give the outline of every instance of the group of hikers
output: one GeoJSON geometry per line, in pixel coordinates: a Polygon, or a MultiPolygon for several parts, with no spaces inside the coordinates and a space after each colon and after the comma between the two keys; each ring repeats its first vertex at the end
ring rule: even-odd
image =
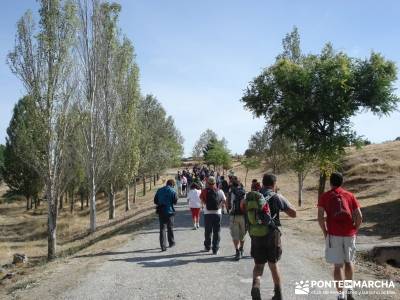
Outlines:
{"type": "MultiPolygon", "coordinates": [[[[202,168],[193,168],[193,174],[187,170],[179,172],[175,179],[183,186],[175,188],[176,183],[174,179],[169,179],[164,187],[158,190],[154,198],[160,223],[160,244],[162,252],[167,250],[167,239],[170,248],[175,246],[173,227],[175,211],[174,206],[180,196],[187,197],[188,204],[191,211],[193,223],[193,230],[200,229],[200,211],[203,210],[204,220],[204,251],[217,255],[219,250],[222,214],[225,208],[229,216],[229,226],[234,248],[234,259],[238,261],[244,256],[245,237],[248,232],[251,239],[250,252],[251,256],[254,260],[253,277],[251,292],[252,299],[261,299],[260,282],[266,262],[270,270],[274,284],[274,293],[273,300],[282,299],[281,277],[277,264],[282,255],[280,211],[292,218],[296,217],[297,211],[284,196],[278,193],[277,178],[274,174],[265,173],[260,183],[256,178],[252,180],[251,191],[246,192],[238,177],[231,171],[227,179],[203,166],[202,168]]],[[[335,172],[330,177],[331,189],[320,197],[318,204],[318,221],[326,241],[325,257],[327,262],[334,265],[334,281],[353,280],[355,250],[355,239],[356,233],[362,221],[360,206],[353,194],[342,188],[343,180],[342,174],[335,172]]],[[[350,300],[354,299],[353,292],[350,288],[345,293],[342,285],[337,284],[338,300],[346,299],[350,300]]]]}

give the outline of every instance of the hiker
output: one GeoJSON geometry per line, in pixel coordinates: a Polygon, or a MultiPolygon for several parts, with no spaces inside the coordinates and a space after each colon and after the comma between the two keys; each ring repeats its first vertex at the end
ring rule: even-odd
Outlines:
{"type": "Polygon", "coordinates": [[[239,261],[243,257],[244,249],[245,236],[247,231],[246,228],[246,221],[244,213],[242,209],[241,204],[242,200],[244,200],[246,194],[244,189],[240,184],[239,179],[235,176],[232,181],[232,187],[228,197],[227,205],[230,216],[230,232],[232,239],[235,251],[235,260],[239,261]]]}
{"type": "Polygon", "coordinates": [[[191,211],[193,223],[193,229],[195,230],[199,228],[200,213],[201,205],[202,207],[200,196],[201,192],[200,188],[196,183],[192,183],[191,187],[190,185],[190,190],[187,196],[188,203],[191,211]]]}
{"type": "Polygon", "coordinates": [[[184,173],[181,177],[182,193],[183,196],[186,197],[187,197],[187,185],[188,183],[187,178],[184,173]]]}
{"type": "Polygon", "coordinates": [[[178,175],[176,177],[176,188],[178,196],[178,198],[181,197],[182,191],[182,174],[181,176],[180,171],[178,171],[178,175]]]}
{"type": "Polygon", "coordinates": [[[159,216],[160,228],[160,245],[162,251],[167,251],[166,242],[166,229],[169,247],[173,247],[175,244],[173,229],[174,218],[175,212],[174,206],[177,202],[178,199],[177,194],[174,188],[176,182],[172,179],[168,179],[165,186],[157,190],[154,199],[154,203],[157,207],[156,211],[159,216]]]}
{"type": "MultiPolygon", "coordinates": [[[[278,300],[282,299],[281,284],[281,279],[277,263],[280,259],[282,254],[281,235],[279,228],[281,225],[279,215],[281,211],[294,219],[296,216],[296,211],[285,197],[276,193],[277,189],[277,179],[275,175],[267,173],[263,177],[262,182],[263,186],[259,192],[253,191],[252,195],[247,194],[243,205],[246,210],[249,224],[249,234],[251,237],[251,256],[253,257],[255,265],[253,271],[253,282],[251,292],[252,299],[258,300],[261,299],[260,288],[260,280],[264,270],[265,263],[268,263],[274,284],[274,293],[273,300],[278,300]],[[258,197],[260,193],[264,198],[258,197]],[[258,224],[251,224],[255,222],[258,224]]],[[[257,188],[256,184],[253,189],[257,188]]]]}
{"type": "Polygon", "coordinates": [[[214,177],[210,176],[208,179],[208,187],[202,191],[200,197],[204,206],[204,215],[205,237],[204,243],[205,251],[210,251],[211,245],[213,254],[218,254],[220,239],[221,220],[222,218],[221,207],[226,204],[226,199],[224,193],[216,187],[216,181],[214,177]],[[212,241],[210,240],[212,235],[212,241]]]}
{"type": "MultiPolygon", "coordinates": [[[[330,190],[322,194],[318,202],[318,221],[324,236],[326,242],[325,249],[325,256],[327,263],[334,264],[334,280],[338,281],[353,280],[355,254],[356,250],[355,242],[357,232],[362,222],[362,215],[358,201],[352,193],[342,188],[343,181],[343,177],[341,173],[335,172],[330,175],[330,190]]],[[[336,285],[338,293],[337,299],[345,299],[343,285],[336,285]]],[[[347,289],[347,300],[354,300],[352,289],[347,289]]]]}

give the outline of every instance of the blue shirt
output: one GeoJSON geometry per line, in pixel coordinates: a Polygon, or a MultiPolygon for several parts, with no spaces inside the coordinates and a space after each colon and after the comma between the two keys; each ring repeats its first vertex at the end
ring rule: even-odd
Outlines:
{"type": "Polygon", "coordinates": [[[154,202],[157,206],[161,207],[160,212],[161,213],[165,215],[172,215],[175,213],[174,204],[176,204],[178,199],[177,196],[176,191],[170,186],[165,186],[159,189],[158,189],[156,193],[154,198],[154,202]]]}

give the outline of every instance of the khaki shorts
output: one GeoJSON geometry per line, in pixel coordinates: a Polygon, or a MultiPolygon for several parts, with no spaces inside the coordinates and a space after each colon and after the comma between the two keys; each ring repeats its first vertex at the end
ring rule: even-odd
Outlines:
{"type": "Polygon", "coordinates": [[[232,216],[231,214],[230,219],[230,232],[233,240],[245,241],[244,240],[245,237],[247,229],[246,231],[245,217],[242,215],[238,215],[232,216]]]}
{"type": "Polygon", "coordinates": [[[343,264],[346,262],[353,262],[355,258],[356,248],[355,244],[356,238],[355,236],[341,236],[327,235],[325,243],[326,244],[325,253],[325,257],[327,262],[333,264],[343,264]]]}

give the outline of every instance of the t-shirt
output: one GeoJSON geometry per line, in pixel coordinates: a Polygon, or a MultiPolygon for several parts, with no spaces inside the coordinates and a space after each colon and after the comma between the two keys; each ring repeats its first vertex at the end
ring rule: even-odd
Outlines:
{"type": "MultiPolygon", "coordinates": [[[[226,200],[225,194],[222,192],[224,191],[217,189],[218,200],[220,204],[220,208],[217,210],[207,210],[206,206],[204,206],[204,214],[222,214],[221,205],[224,204],[225,204],[226,200]]],[[[201,200],[205,203],[207,198],[207,189],[203,189],[200,195],[201,200]]]]}
{"type": "MultiPolygon", "coordinates": [[[[272,219],[273,217],[274,222],[277,226],[281,226],[280,219],[279,215],[280,211],[284,211],[288,209],[290,207],[290,203],[284,196],[280,194],[276,194],[276,195],[269,199],[268,203],[271,216],[272,219]]],[[[260,192],[265,198],[269,198],[269,194],[272,193],[272,190],[268,188],[263,187],[260,191],[260,192]]]]}
{"type": "Polygon", "coordinates": [[[184,176],[183,175],[181,179],[182,185],[187,185],[187,178],[184,176]]]}
{"type": "Polygon", "coordinates": [[[196,189],[191,189],[188,194],[187,198],[189,202],[189,208],[200,208],[201,206],[201,201],[200,197],[201,191],[196,189]]]}
{"type": "Polygon", "coordinates": [[[344,188],[338,187],[340,188],[335,188],[322,194],[318,202],[318,207],[324,208],[325,212],[327,213],[327,217],[326,221],[328,234],[338,236],[354,236],[357,231],[352,221],[348,223],[338,223],[333,219],[332,212],[328,212],[329,201],[338,201],[334,197],[336,198],[335,193],[339,194],[339,195],[343,202],[345,201],[347,202],[346,206],[349,207],[352,213],[360,206],[357,200],[354,195],[350,192],[343,189],[344,188]]]}

